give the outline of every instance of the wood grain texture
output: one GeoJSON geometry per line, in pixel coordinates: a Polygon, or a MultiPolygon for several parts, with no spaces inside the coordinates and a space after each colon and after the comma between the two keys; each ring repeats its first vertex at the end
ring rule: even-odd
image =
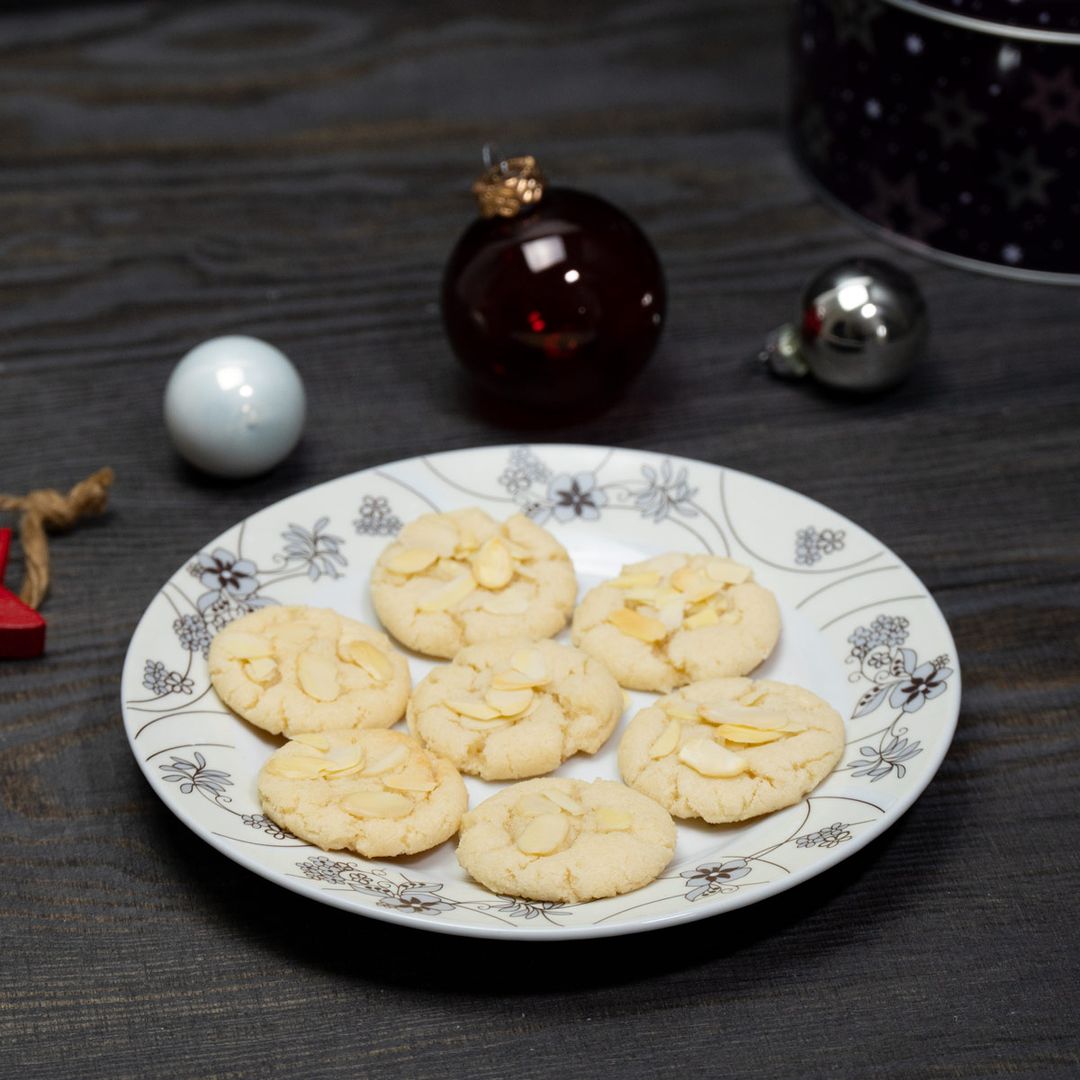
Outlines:
{"type": "Polygon", "coordinates": [[[0,666],[0,1074],[30,1078],[517,1077],[673,1076],[953,1078],[1075,1076],[1080,1062],[1077,932],[1080,651],[1080,367],[1080,304],[1074,291],[981,278],[895,254],[813,200],[782,140],[786,4],[771,0],[575,4],[242,2],[142,3],[27,6],[0,13],[0,490],[68,485],[103,463],[118,473],[110,515],[55,541],[47,656],[0,666]],[[353,470],[421,452],[526,439],[611,443],[697,457],[756,473],[820,499],[887,541],[933,589],[956,635],[966,683],[960,730],[938,777],[898,826],[836,869],[784,895],[713,920],[628,939],[536,946],[444,938],[350,916],[291,895],[230,863],[175,821],[150,792],[128,750],[119,719],[118,680],[128,638],[156,588],[188,554],[238,519],[297,490],[353,470]],[[466,194],[481,143],[536,152],[558,181],[602,194],[637,216],[656,244],[669,275],[670,321],[659,354],[621,401],[599,416],[570,425],[546,415],[512,426],[478,408],[450,359],[435,307],[443,259],[473,214],[466,194]],[[766,330],[790,315],[803,280],[830,260],[858,251],[890,258],[915,272],[931,304],[933,354],[914,379],[892,395],[859,404],[765,378],[745,362],[766,330]],[[160,424],[160,399],[171,365],[193,344],[221,332],[255,333],[280,345],[303,370],[312,419],[298,453],[271,475],[240,485],[207,481],[176,462],[160,424]]]}

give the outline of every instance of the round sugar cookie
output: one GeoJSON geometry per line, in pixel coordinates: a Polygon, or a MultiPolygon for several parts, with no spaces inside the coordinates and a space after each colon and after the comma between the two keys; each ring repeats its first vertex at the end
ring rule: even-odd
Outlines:
{"type": "Polygon", "coordinates": [[[325,850],[351,850],[370,858],[418,853],[440,844],[456,832],[468,802],[463,780],[450,763],[432,754],[405,733],[374,729],[354,729],[304,734],[275,751],[258,776],[258,791],[264,813],[281,827],[325,850]]]}
{"type": "Polygon", "coordinates": [[[460,771],[489,780],[517,779],[547,774],[576,752],[595,753],[612,733],[623,710],[623,693],[614,678],[600,662],[572,647],[548,640],[484,642],[461,650],[451,664],[438,666],[416,687],[406,712],[409,729],[429,749],[449,759],[460,771]]]}
{"type": "Polygon", "coordinates": [[[619,577],[591,588],[573,614],[572,643],[604,662],[624,688],[664,692],[701,679],[746,675],[773,651],[780,632],[779,610],[773,594],[753,581],[751,568],[717,556],[670,553],[624,567],[619,577]]]}
{"type": "Polygon", "coordinates": [[[288,735],[333,729],[390,727],[403,715],[412,683],[407,662],[382,632],[327,609],[275,605],[259,609],[232,622],[215,636],[208,651],[211,682],[223,702],[246,720],[270,732],[288,735]]]}
{"type": "Polygon", "coordinates": [[[627,784],[657,801],[678,818],[700,818],[711,823],[738,822],[797,803],[829,774],[843,753],[845,730],[841,716],[821,698],[801,687],[773,681],[732,678],[696,682],[640,711],[632,720],[619,743],[618,758],[620,772],[627,784]]]}
{"type": "Polygon", "coordinates": [[[536,900],[575,903],[621,894],[644,886],[661,874],[673,855],[677,832],[669,814],[654,801],[613,781],[597,780],[591,782],[549,777],[512,784],[465,814],[456,855],[461,865],[472,877],[495,893],[536,900]]]}
{"type": "Polygon", "coordinates": [[[444,513],[426,514],[407,525],[378,558],[371,576],[371,593],[376,612],[385,627],[400,643],[427,655],[450,659],[465,645],[511,637],[543,638],[555,635],[566,625],[576,597],[577,585],[573,567],[565,550],[548,532],[520,513],[500,524],[479,508],[468,508],[444,513]]]}

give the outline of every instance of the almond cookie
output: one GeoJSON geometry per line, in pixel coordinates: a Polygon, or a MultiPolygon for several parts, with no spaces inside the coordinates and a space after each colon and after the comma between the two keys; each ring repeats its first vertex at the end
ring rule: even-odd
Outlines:
{"type": "Polygon", "coordinates": [[[295,606],[268,606],[232,622],[213,638],[209,653],[210,680],[223,702],[248,721],[272,733],[293,734],[354,727],[375,728],[392,726],[403,715],[412,683],[407,662],[382,632],[330,610],[295,606]]]}
{"type": "Polygon", "coordinates": [[[479,508],[468,509],[424,515],[404,527],[396,540],[382,552],[372,572],[371,589],[375,609],[383,624],[398,641],[426,655],[450,658],[466,645],[510,637],[547,638],[557,633],[566,625],[578,590],[573,568],[565,549],[545,530],[520,513],[500,524],[479,508]]]}
{"type": "Polygon", "coordinates": [[[677,835],[671,816],[659,804],[618,783],[604,780],[589,782],[559,778],[544,778],[511,785],[464,815],[457,852],[460,865],[480,883],[499,894],[544,901],[576,903],[632,891],[653,881],[671,860],[677,835]]]}
{"type": "Polygon", "coordinates": [[[664,692],[701,679],[745,675],[764,660],[773,650],[780,632],[779,611],[773,594],[753,581],[751,569],[720,556],[670,553],[624,567],[620,576],[589,590],[574,614],[572,632],[573,643],[604,662],[624,688],[664,692]]]}
{"type": "Polygon", "coordinates": [[[635,716],[621,739],[618,755],[620,773],[630,786],[656,800],[678,818],[701,818],[710,823],[737,822],[797,803],[829,774],[843,753],[845,727],[839,714],[823,700],[804,688],[774,681],[734,678],[709,680],[693,684],[659,700],[635,716]]]}
{"type": "Polygon", "coordinates": [[[469,646],[456,655],[452,664],[436,667],[416,688],[406,712],[409,729],[431,750],[449,759],[460,771],[489,780],[517,779],[547,774],[576,752],[595,753],[612,733],[623,710],[622,691],[609,671],[598,661],[572,647],[549,641],[510,640],[469,646]]]}
{"type": "Polygon", "coordinates": [[[468,801],[463,781],[451,764],[423,749],[411,736],[395,731],[351,729],[302,735],[275,751],[258,776],[258,791],[265,815],[300,838],[327,850],[351,850],[370,858],[418,853],[440,844],[456,832],[468,801]]]}

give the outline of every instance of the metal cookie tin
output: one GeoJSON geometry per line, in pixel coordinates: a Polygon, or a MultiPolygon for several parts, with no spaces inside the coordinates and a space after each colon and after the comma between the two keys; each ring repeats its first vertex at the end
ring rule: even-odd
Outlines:
{"type": "Polygon", "coordinates": [[[973,269],[1038,280],[1080,285],[1080,3],[1058,0],[797,0],[794,16],[791,139],[798,159],[823,196],[906,248],[973,269]]]}

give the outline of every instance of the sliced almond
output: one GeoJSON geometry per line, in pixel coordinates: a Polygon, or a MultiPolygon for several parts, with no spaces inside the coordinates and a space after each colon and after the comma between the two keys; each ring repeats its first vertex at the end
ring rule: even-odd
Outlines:
{"type": "Polygon", "coordinates": [[[386,788],[401,791],[409,791],[423,793],[430,792],[436,788],[437,782],[431,769],[424,763],[418,763],[401,772],[385,778],[382,782],[386,788]]]}
{"type": "Polygon", "coordinates": [[[740,584],[750,579],[753,571],[748,567],[729,559],[711,558],[705,564],[706,574],[715,581],[725,584],[740,584]]]}
{"type": "Polygon", "coordinates": [[[700,717],[711,724],[727,723],[763,729],[783,731],[804,729],[787,718],[783,713],[758,707],[747,707],[732,701],[705,704],[700,707],[700,717]]]}
{"type": "Polygon", "coordinates": [[[719,624],[720,620],[720,615],[715,609],[711,608],[705,608],[686,618],[682,624],[685,628],[693,630],[715,625],[719,624]]]}
{"type": "Polygon", "coordinates": [[[768,690],[756,687],[749,690],[737,699],[740,705],[752,708],[761,704],[767,698],[768,690]]]}
{"type": "Polygon", "coordinates": [[[301,654],[297,662],[297,675],[300,687],[306,695],[318,701],[331,702],[338,698],[340,691],[337,676],[337,668],[334,662],[326,657],[309,651],[301,654]]]}
{"type": "Polygon", "coordinates": [[[241,631],[230,631],[221,635],[220,646],[229,658],[243,660],[253,660],[274,655],[274,647],[270,640],[262,636],[241,631]]]}
{"type": "Polygon", "coordinates": [[[720,615],[721,622],[728,624],[737,624],[742,622],[742,612],[736,608],[725,612],[720,615]]]}
{"type": "Polygon", "coordinates": [[[479,538],[472,530],[465,527],[461,527],[455,552],[467,555],[475,551],[481,546],[481,542],[479,538]]]}
{"type": "Polygon", "coordinates": [[[726,741],[746,745],[760,745],[776,741],[784,737],[785,732],[777,730],[759,728],[730,724],[720,724],[715,727],[715,734],[726,741]]]}
{"type": "Polygon", "coordinates": [[[339,802],[341,809],[354,816],[393,819],[399,819],[412,813],[414,802],[406,796],[391,791],[363,791],[350,794],[339,802]]]}
{"type": "Polygon", "coordinates": [[[523,853],[533,855],[545,855],[553,853],[564,841],[569,831],[569,820],[561,814],[540,814],[532,819],[525,827],[517,838],[516,845],[523,853]]]}
{"type": "Polygon", "coordinates": [[[448,557],[452,555],[459,542],[459,531],[453,521],[446,517],[428,516],[412,523],[405,531],[401,538],[406,545],[432,550],[439,556],[448,557]]]}
{"type": "Polygon", "coordinates": [[[690,602],[698,602],[708,599],[720,591],[722,587],[721,583],[714,581],[687,567],[680,570],[672,575],[672,583],[685,597],[690,602]]]}
{"type": "Polygon", "coordinates": [[[360,640],[352,640],[339,644],[338,650],[343,659],[365,671],[375,682],[380,684],[389,682],[394,671],[389,659],[384,652],[371,643],[360,640]]]}
{"type": "Polygon", "coordinates": [[[622,632],[644,642],[651,643],[663,640],[668,634],[668,630],[661,621],[624,607],[614,610],[606,620],[622,632]]]}
{"type": "Polygon", "coordinates": [[[534,686],[544,682],[550,678],[544,654],[538,649],[532,647],[515,651],[511,657],[510,663],[513,668],[534,680],[534,686]]]}
{"type": "Polygon", "coordinates": [[[323,773],[328,777],[339,778],[361,771],[364,766],[366,758],[366,751],[361,747],[347,747],[336,750],[325,760],[323,773]]]}
{"type": "Polygon", "coordinates": [[[370,761],[363,770],[364,776],[376,776],[394,770],[405,764],[410,755],[408,746],[398,742],[378,757],[370,761]]]}
{"type": "Polygon", "coordinates": [[[518,615],[526,613],[529,606],[528,601],[524,595],[509,595],[505,593],[497,593],[485,597],[480,605],[481,610],[498,615],[518,615]]]}
{"type": "Polygon", "coordinates": [[[695,721],[699,719],[699,706],[695,703],[676,698],[662,703],[662,710],[670,717],[674,717],[682,720],[695,721]]]}
{"type": "Polygon", "coordinates": [[[300,733],[289,737],[290,741],[303,744],[317,750],[325,752],[330,749],[330,744],[328,739],[324,735],[317,733],[300,733]]]}
{"type": "Polygon", "coordinates": [[[500,716],[498,710],[483,702],[469,699],[450,699],[444,702],[450,709],[461,716],[486,721],[495,719],[500,716]]]}
{"type": "Polygon", "coordinates": [[[649,751],[650,757],[657,760],[667,757],[677,749],[681,733],[681,725],[678,719],[672,718],[660,735],[653,743],[649,751]]]}
{"type": "Polygon", "coordinates": [[[558,808],[545,794],[531,793],[521,798],[515,805],[514,811],[524,816],[535,816],[541,814],[558,814],[558,808]]]}
{"type": "Polygon", "coordinates": [[[500,716],[484,720],[462,716],[457,722],[460,726],[468,730],[485,734],[510,725],[511,721],[500,716]]]}
{"type": "Polygon", "coordinates": [[[584,807],[576,800],[571,796],[554,787],[546,792],[547,798],[561,809],[573,815],[580,815],[584,813],[584,807]]]}
{"type": "Polygon", "coordinates": [[[269,657],[262,657],[244,662],[244,673],[247,678],[260,685],[266,685],[279,680],[279,669],[275,660],[269,657]]]}
{"type": "Polygon", "coordinates": [[[514,717],[525,711],[533,702],[534,694],[532,689],[525,688],[521,689],[491,689],[485,695],[485,703],[495,710],[498,715],[504,717],[514,717]]]}
{"type": "Polygon", "coordinates": [[[482,587],[490,589],[501,589],[513,579],[514,573],[513,560],[506,546],[499,537],[495,536],[490,539],[481,547],[472,560],[472,571],[476,580],[482,587]]]}
{"type": "Polygon", "coordinates": [[[276,756],[271,758],[266,767],[268,771],[275,775],[288,779],[314,779],[322,776],[326,765],[326,759],[307,755],[296,754],[276,756]]]}
{"type": "Polygon", "coordinates": [[[476,583],[470,572],[466,570],[445,584],[440,586],[428,594],[427,598],[418,605],[418,610],[422,612],[433,612],[444,611],[454,606],[471,594],[476,589],[476,583]]]}
{"type": "Polygon", "coordinates": [[[678,755],[678,760],[706,778],[726,778],[736,776],[745,771],[748,765],[745,759],[723,747],[711,739],[704,738],[692,740],[682,747],[678,755]]]}
{"type": "Polygon", "coordinates": [[[660,591],[657,587],[644,586],[631,588],[624,590],[625,603],[648,604],[652,604],[656,602],[660,591]]]}
{"type": "Polygon", "coordinates": [[[428,548],[408,548],[386,562],[387,569],[395,573],[406,575],[417,574],[432,565],[439,557],[439,553],[428,548]]]}
{"type": "Polygon", "coordinates": [[[595,813],[595,821],[597,829],[603,832],[628,830],[632,825],[633,821],[632,815],[622,809],[606,806],[600,806],[595,813]]]}
{"type": "Polygon", "coordinates": [[[634,572],[624,573],[607,583],[618,589],[631,589],[641,587],[656,587],[661,580],[661,574],[657,572],[634,572]]]}
{"type": "Polygon", "coordinates": [[[659,621],[665,625],[669,632],[678,629],[684,622],[684,602],[680,600],[673,600],[660,607],[658,613],[659,621]]]}

